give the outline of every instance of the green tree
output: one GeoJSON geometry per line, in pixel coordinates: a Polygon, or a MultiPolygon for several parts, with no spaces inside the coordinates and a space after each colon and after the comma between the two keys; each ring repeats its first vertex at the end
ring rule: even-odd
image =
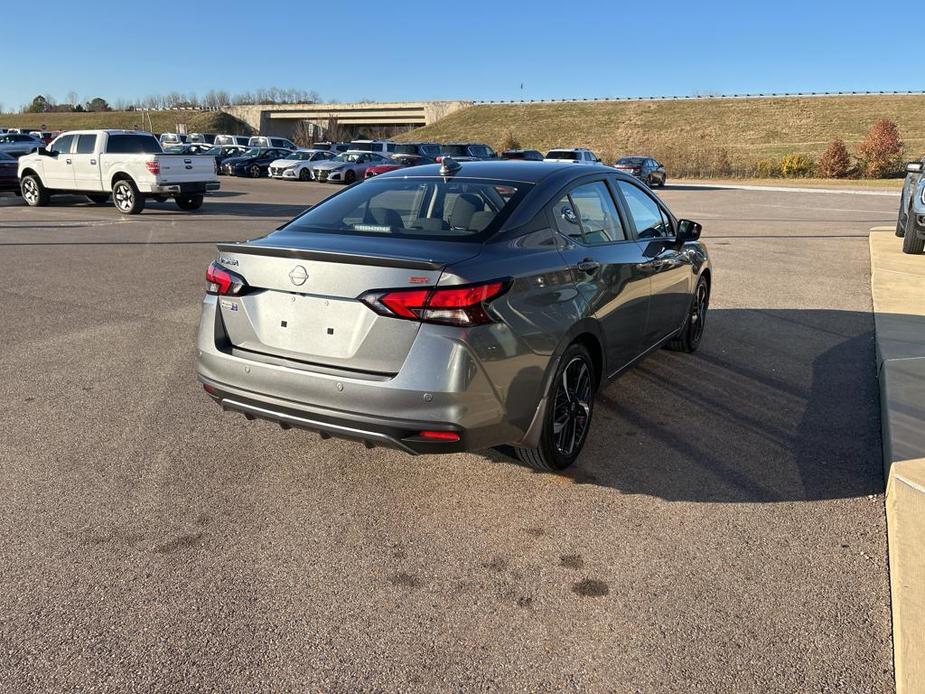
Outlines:
{"type": "Polygon", "coordinates": [[[34,113],[44,113],[49,108],[48,100],[41,94],[35,97],[29,105],[25,108],[25,112],[34,113]]]}
{"type": "Polygon", "coordinates": [[[107,101],[100,97],[95,97],[87,103],[86,110],[90,112],[97,112],[112,111],[107,101]]]}

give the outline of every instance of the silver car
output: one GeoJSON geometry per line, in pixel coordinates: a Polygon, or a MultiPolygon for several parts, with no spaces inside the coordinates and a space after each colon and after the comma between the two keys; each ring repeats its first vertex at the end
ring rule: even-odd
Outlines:
{"type": "Polygon", "coordinates": [[[637,180],[608,168],[534,162],[457,162],[446,158],[443,163],[387,173],[340,191],[267,236],[238,244],[220,244],[218,259],[209,266],[198,341],[198,377],[208,394],[225,409],[278,422],[284,429],[299,427],[415,453],[447,453],[512,444],[523,461],[539,469],[564,469],[578,457],[592,423],[596,390],[660,345],[690,353],[701,343],[710,294],[711,268],[697,222],[676,219],[662,201],[637,180]]]}
{"type": "Polygon", "coordinates": [[[40,148],[45,146],[44,141],[33,135],[24,133],[5,133],[0,136],[0,151],[16,157],[31,153],[40,148]]]}
{"type": "Polygon", "coordinates": [[[321,182],[340,182],[351,184],[364,178],[367,169],[372,166],[394,163],[390,157],[373,152],[354,150],[350,150],[328,160],[312,164],[311,168],[314,180],[321,182]]]}

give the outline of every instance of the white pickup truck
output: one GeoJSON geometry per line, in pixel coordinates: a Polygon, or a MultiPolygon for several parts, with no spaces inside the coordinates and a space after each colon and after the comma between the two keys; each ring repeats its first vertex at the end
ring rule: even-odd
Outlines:
{"type": "Polygon", "coordinates": [[[69,131],[59,136],[47,147],[19,159],[18,172],[23,199],[31,206],[45,206],[52,194],[83,194],[96,204],[105,204],[111,194],[115,207],[124,214],[138,214],[144,209],[146,199],[151,198],[163,202],[172,196],[181,210],[195,210],[201,207],[205,192],[219,190],[215,159],[208,156],[164,154],[156,137],[148,133],[125,130],[69,131]]]}

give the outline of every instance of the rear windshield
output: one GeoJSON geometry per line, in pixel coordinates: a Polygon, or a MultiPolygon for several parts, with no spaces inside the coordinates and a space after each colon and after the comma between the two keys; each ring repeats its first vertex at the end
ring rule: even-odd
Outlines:
{"type": "Polygon", "coordinates": [[[573,150],[551,150],[546,156],[547,159],[572,159],[577,160],[581,158],[578,152],[573,150]]]}
{"type": "Polygon", "coordinates": [[[119,154],[151,154],[160,153],[163,151],[157,139],[152,136],[127,134],[125,135],[110,135],[107,145],[107,152],[119,154]]]}
{"type": "Polygon", "coordinates": [[[394,148],[394,152],[398,154],[417,154],[418,152],[419,146],[415,144],[396,144],[394,148]]]}
{"type": "Polygon", "coordinates": [[[644,158],[636,157],[626,157],[618,160],[616,164],[621,165],[640,166],[645,162],[644,158]]]}
{"type": "Polygon", "coordinates": [[[441,152],[445,155],[453,157],[456,156],[469,156],[469,149],[467,145],[443,145],[441,148],[441,152]]]}
{"type": "Polygon", "coordinates": [[[354,141],[350,143],[350,149],[353,150],[369,151],[373,151],[373,149],[381,149],[381,147],[378,147],[375,143],[367,142],[354,141]]]}
{"type": "Polygon", "coordinates": [[[494,232],[531,187],[526,184],[470,179],[445,180],[440,178],[401,179],[372,179],[332,197],[309,210],[285,227],[287,231],[297,231],[381,236],[420,237],[453,240],[475,240],[494,232]]]}

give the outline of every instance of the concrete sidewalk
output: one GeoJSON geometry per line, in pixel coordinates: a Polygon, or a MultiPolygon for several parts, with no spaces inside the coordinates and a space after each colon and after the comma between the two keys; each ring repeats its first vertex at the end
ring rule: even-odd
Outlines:
{"type": "Polygon", "coordinates": [[[872,275],[871,282],[877,339],[878,368],[880,379],[890,565],[896,680],[898,692],[925,692],[925,579],[925,256],[904,255],[901,251],[901,241],[892,232],[876,231],[869,236],[872,275]]]}

